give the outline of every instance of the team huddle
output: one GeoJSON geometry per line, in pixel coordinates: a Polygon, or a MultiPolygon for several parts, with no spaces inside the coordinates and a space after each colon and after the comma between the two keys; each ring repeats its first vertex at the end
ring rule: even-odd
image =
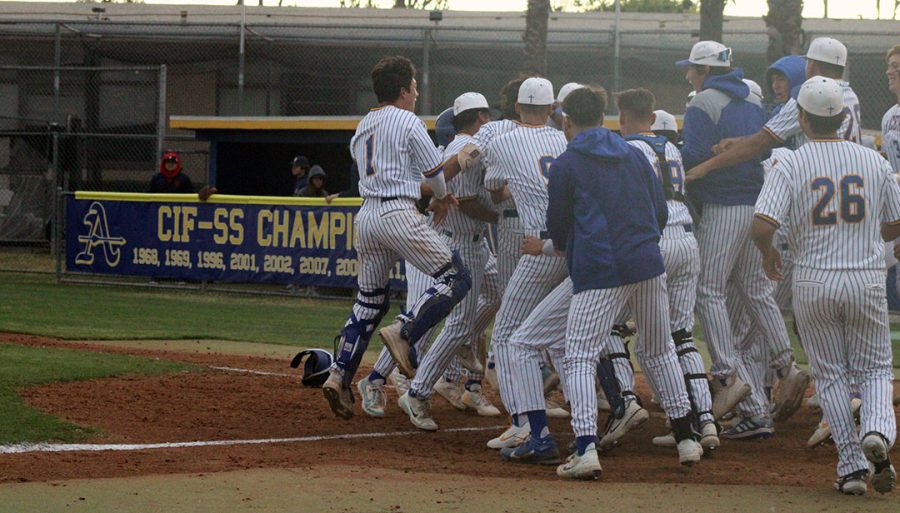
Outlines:
{"type": "MultiPolygon", "coordinates": [[[[681,465],[695,464],[725,441],[767,438],[801,407],[812,378],[823,419],[810,440],[811,447],[832,438],[838,451],[836,490],[848,494],[891,491],[897,478],[889,456],[896,437],[885,260],[900,232],[900,106],[885,114],[883,146],[890,160],[861,144],[859,100],[843,77],[848,49],[834,38],[817,38],[804,56],[784,57],[769,68],[765,85],[778,105],[766,109],[761,88],[732,65],[731,50],[718,42],[699,41],[680,65],[693,88],[680,133],[674,115],[656,109],[654,94],[643,88],[615,94],[620,134],[602,127],[608,98],[603,89],[570,82],[555,94],[552,82],[538,76],[513,80],[501,90],[502,120],[492,121],[487,99],[475,91],[463,94],[436,120],[437,148],[414,111],[418,93],[414,65],[404,57],[383,58],[371,72],[379,106],[363,118],[350,144],[364,201],[355,222],[359,269],[357,300],[341,332],[335,361],[322,390],[334,414],[349,419],[354,411],[353,380],[375,329],[385,346],[372,371],[355,384],[364,413],[378,418],[386,413],[388,380],[399,390],[399,406],[419,430],[438,430],[430,405],[435,392],[459,409],[500,416],[481,385],[486,379],[499,394],[512,425],[486,444],[507,461],[555,466],[561,478],[593,479],[602,472],[598,455],[615,447],[626,433],[650,418],[635,390],[632,350],[671,432],[653,438],[652,444],[674,448],[681,465]],[[389,272],[401,257],[407,263],[408,302],[391,324],[377,329],[389,309],[389,272]],[[809,357],[811,376],[796,365],[781,308],[793,309],[794,326],[809,357]],[[548,427],[548,417],[570,417],[575,442],[563,451],[548,427]],[[707,371],[693,338],[695,314],[702,327],[713,365],[707,371]],[[600,410],[610,411],[605,425],[597,428],[600,410]],[[490,245],[490,225],[496,225],[495,245],[490,245]]],[[[889,86],[900,102],[900,45],[887,54],[889,86]]]]}

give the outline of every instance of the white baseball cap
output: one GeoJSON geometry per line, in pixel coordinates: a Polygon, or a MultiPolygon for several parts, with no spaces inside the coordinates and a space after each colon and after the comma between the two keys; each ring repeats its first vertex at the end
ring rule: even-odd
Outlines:
{"type": "Polygon", "coordinates": [[[749,87],[751,95],[755,95],[758,100],[761,101],[763,100],[763,94],[761,86],[756,82],[751,79],[745,78],[744,77],[743,82],[749,87]]]}
{"type": "Polygon", "coordinates": [[[655,110],[654,113],[657,117],[651,127],[651,131],[663,130],[678,131],[677,119],[671,114],[663,110],[655,110]]]}
{"type": "Polygon", "coordinates": [[[692,64],[709,66],[714,67],[731,67],[731,49],[718,42],[712,41],[699,41],[693,46],[688,59],[677,61],[675,65],[682,66],[686,66],[692,64]]]}
{"type": "Polygon", "coordinates": [[[453,112],[454,116],[471,109],[488,109],[489,107],[487,100],[482,94],[475,92],[467,92],[456,98],[453,105],[453,112]]]}
{"type": "Polygon", "coordinates": [[[842,66],[846,66],[848,52],[846,46],[836,39],[825,37],[820,37],[813,40],[806,54],[806,58],[826,63],[842,66]]]}
{"type": "Polygon", "coordinates": [[[561,87],[557,95],[557,102],[561,104],[565,101],[566,97],[573,91],[584,87],[583,85],[575,82],[567,83],[561,87]]]}
{"type": "Polygon", "coordinates": [[[809,79],[801,86],[797,100],[800,107],[807,112],[816,116],[831,117],[836,115],[843,111],[844,107],[843,95],[843,91],[841,87],[835,80],[821,76],[816,76],[809,79]]]}
{"type": "Polygon", "coordinates": [[[551,82],[544,78],[536,77],[532,77],[525,80],[521,85],[519,89],[517,101],[519,104],[532,105],[552,105],[554,102],[553,87],[551,82]]]}

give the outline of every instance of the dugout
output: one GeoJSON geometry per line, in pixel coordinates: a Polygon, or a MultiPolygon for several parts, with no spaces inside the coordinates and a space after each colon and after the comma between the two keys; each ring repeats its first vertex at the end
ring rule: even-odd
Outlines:
{"type": "MultiPolygon", "coordinates": [[[[222,194],[272,196],[290,196],[295,182],[290,172],[291,162],[295,155],[305,155],[312,164],[320,164],[327,174],[326,190],[333,194],[349,188],[352,159],[348,149],[350,141],[361,118],[356,116],[302,117],[233,117],[171,116],[169,123],[172,129],[193,130],[196,140],[209,142],[208,177],[209,183],[216,186],[222,194]]],[[[423,117],[433,139],[435,117],[423,117]]]]}

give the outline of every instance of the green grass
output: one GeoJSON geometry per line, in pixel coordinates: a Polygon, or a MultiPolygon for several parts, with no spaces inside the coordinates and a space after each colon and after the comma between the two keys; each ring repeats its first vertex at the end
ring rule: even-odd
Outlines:
{"type": "Polygon", "coordinates": [[[0,344],[0,444],[27,442],[50,441],[70,442],[80,440],[96,431],[90,428],[80,427],[39,411],[25,404],[16,392],[24,387],[54,382],[82,380],[123,375],[156,375],[192,369],[189,365],[122,355],[97,353],[64,349],[30,347],[6,344],[0,344]]]}
{"type": "Polygon", "coordinates": [[[230,294],[95,286],[74,284],[57,284],[52,276],[7,273],[0,276],[0,330],[71,339],[115,340],[120,339],[223,339],[297,345],[330,347],[332,340],[344,324],[352,303],[349,298],[345,301],[324,301],[291,297],[263,297],[230,294]]]}

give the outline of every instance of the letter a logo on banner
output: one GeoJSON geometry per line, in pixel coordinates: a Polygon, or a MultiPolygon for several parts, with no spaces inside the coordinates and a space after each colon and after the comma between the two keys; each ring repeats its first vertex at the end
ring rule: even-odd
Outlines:
{"type": "Polygon", "coordinates": [[[83,219],[83,224],[89,228],[88,235],[79,235],[77,240],[84,246],[75,258],[75,264],[90,265],[94,262],[93,249],[98,246],[102,247],[104,259],[109,267],[115,267],[120,263],[121,255],[120,247],[127,243],[123,237],[115,237],[110,234],[105,210],[102,204],[93,201],[83,219]]]}

